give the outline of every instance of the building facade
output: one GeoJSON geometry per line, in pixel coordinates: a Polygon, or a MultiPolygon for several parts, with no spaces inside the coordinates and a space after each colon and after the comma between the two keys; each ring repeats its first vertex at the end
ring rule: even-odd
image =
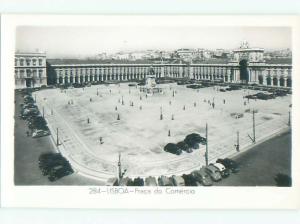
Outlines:
{"type": "Polygon", "coordinates": [[[291,76],[292,66],[284,64],[268,64],[250,65],[245,68],[241,65],[225,64],[71,64],[62,64],[56,65],[52,65],[54,70],[56,79],[56,84],[65,84],[82,83],[98,81],[125,81],[142,80],[153,71],[151,74],[158,78],[166,77],[175,78],[188,78],[197,80],[218,81],[232,83],[239,83],[244,82],[250,84],[257,84],[270,86],[287,87],[292,87],[292,80],[291,76]],[[242,74],[246,72],[246,76],[242,74]]]}
{"type": "Polygon", "coordinates": [[[48,84],[46,82],[47,78],[46,74],[48,74],[48,81],[51,80],[49,84],[68,84],[104,81],[131,81],[144,80],[148,74],[159,78],[167,77],[174,78],[188,78],[197,80],[214,81],[219,81],[227,83],[239,83],[256,84],[270,86],[291,88],[292,84],[292,67],[291,63],[266,63],[264,56],[264,49],[260,48],[250,48],[248,42],[243,42],[240,48],[233,50],[231,59],[217,64],[211,62],[201,63],[159,63],[139,62],[135,61],[128,64],[124,62],[118,63],[115,61],[101,63],[100,60],[91,62],[87,60],[83,61],[53,60],[47,60],[48,64],[46,73],[46,55],[34,53],[32,54],[16,54],[16,64],[15,68],[16,80],[16,88],[35,87],[48,84]]]}
{"type": "Polygon", "coordinates": [[[40,53],[36,52],[38,53],[16,53],[15,56],[15,88],[19,89],[22,88],[27,88],[40,87],[43,85],[47,85],[46,61],[46,54],[44,53],[40,53]]]}

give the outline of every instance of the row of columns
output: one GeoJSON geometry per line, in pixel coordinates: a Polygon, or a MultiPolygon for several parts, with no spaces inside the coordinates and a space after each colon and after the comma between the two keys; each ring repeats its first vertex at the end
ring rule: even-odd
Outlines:
{"type": "Polygon", "coordinates": [[[131,67],[115,67],[93,68],[61,68],[55,69],[57,77],[57,83],[65,83],[66,79],[70,83],[74,83],[75,76],[78,82],[90,82],[95,81],[116,80],[120,81],[124,80],[126,81],[128,80],[139,79],[137,80],[144,79],[149,72],[151,68],[151,74],[157,77],[164,77],[164,72],[163,68],[159,67],[131,67]],[[63,81],[59,80],[63,79],[63,81]]]}
{"type": "Polygon", "coordinates": [[[165,70],[165,74],[167,77],[178,78],[183,78],[184,76],[184,71],[183,66],[165,66],[163,69],[165,70]]]}
{"type": "MultiPolygon", "coordinates": [[[[57,83],[63,83],[61,84],[68,83],[82,83],[86,82],[103,81],[124,81],[137,80],[141,80],[146,78],[146,74],[130,74],[124,75],[126,74],[122,75],[67,75],[57,76],[57,83]]],[[[157,78],[162,76],[159,75],[155,75],[157,78]]]]}
{"type": "Polygon", "coordinates": [[[259,84],[270,86],[285,87],[291,87],[292,83],[292,81],[290,77],[284,77],[272,76],[266,75],[264,76],[260,76],[259,84]]]}
{"type": "MultiPolygon", "coordinates": [[[[177,78],[188,77],[200,80],[222,80],[225,82],[240,82],[240,70],[239,66],[230,67],[216,66],[184,66],[186,65],[178,66],[174,65],[174,66],[118,66],[91,68],[56,68],[57,79],[57,83],[77,83],[98,81],[115,80],[119,81],[140,80],[145,78],[149,74],[159,77],[170,77],[177,78]]],[[[274,77],[273,75],[269,75],[271,70],[271,74],[278,74],[283,71],[285,77],[290,77],[290,69],[264,69],[262,68],[254,69],[250,67],[248,70],[248,82],[266,85],[268,84],[267,77],[274,77]],[[258,78],[262,76],[263,78],[263,84],[258,78]]],[[[284,80],[284,86],[288,86],[287,78],[284,80]]],[[[273,78],[271,83],[274,84],[273,78]]]]}
{"type": "MultiPolygon", "coordinates": [[[[55,69],[57,74],[60,76],[65,75],[112,75],[116,75],[133,74],[144,75],[148,74],[150,67],[106,67],[102,68],[59,68],[55,69]]],[[[151,68],[154,73],[155,74],[159,74],[163,73],[162,69],[159,67],[155,67],[151,68]]]]}
{"type": "Polygon", "coordinates": [[[211,66],[200,66],[194,67],[196,66],[191,66],[191,73],[197,75],[201,75],[199,74],[206,75],[226,75],[228,70],[228,68],[227,67],[211,66]]]}

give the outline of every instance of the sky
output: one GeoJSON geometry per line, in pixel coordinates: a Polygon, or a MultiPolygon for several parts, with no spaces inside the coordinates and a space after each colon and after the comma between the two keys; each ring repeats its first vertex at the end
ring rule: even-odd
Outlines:
{"type": "Polygon", "coordinates": [[[153,49],[154,50],[175,50],[181,48],[195,48],[216,49],[221,48],[230,50],[238,48],[243,40],[249,41],[250,47],[259,47],[267,49],[282,49],[291,48],[291,29],[287,27],[200,27],[186,26],[182,27],[142,26],[128,26],[92,27],[88,26],[84,27],[71,27],[55,26],[51,27],[25,26],[19,26],[16,31],[16,50],[23,52],[34,52],[37,50],[47,53],[47,58],[68,57],[78,57],[93,56],[105,52],[109,54],[121,51],[133,51],[153,49]]]}

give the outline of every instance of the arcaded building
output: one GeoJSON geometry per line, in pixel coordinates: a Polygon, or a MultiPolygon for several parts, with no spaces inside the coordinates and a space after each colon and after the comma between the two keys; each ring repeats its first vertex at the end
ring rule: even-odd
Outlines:
{"type": "Polygon", "coordinates": [[[15,53],[15,88],[19,89],[22,88],[29,88],[40,87],[43,85],[47,85],[46,61],[46,54],[44,53],[37,52],[33,53],[15,53]]]}
{"type": "MultiPolygon", "coordinates": [[[[82,83],[102,81],[135,81],[142,80],[148,75],[153,75],[158,78],[166,77],[177,78],[188,78],[198,80],[217,81],[229,83],[244,83],[280,87],[292,87],[292,67],[291,60],[266,60],[264,57],[264,49],[260,48],[250,48],[248,42],[243,42],[239,48],[232,51],[232,58],[225,60],[218,60],[194,61],[187,63],[181,61],[165,62],[159,59],[157,62],[141,60],[131,61],[103,60],[47,59],[47,74],[48,84],[67,84],[82,83]]],[[[44,67],[35,68],[23,66],[17,66],[16,74],[20,75],[21,68],[26,77],[20,80],[24,82],[17,85],[23,87],[33,85],[42,85],[41,81],[47,79],[39,79],[40,82],[36,82],[36,74],[40,74],[45,78],[43,71],[44,67]]]]}

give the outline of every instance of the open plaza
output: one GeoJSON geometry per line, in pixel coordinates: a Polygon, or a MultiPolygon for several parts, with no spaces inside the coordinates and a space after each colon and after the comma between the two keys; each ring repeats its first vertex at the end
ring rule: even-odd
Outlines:
{"type": "Polygon", "coordinates": [[[94,85],[89,87],[61,89],[57,88],[40,90],[33,93],[35,99],[39,109],[43,113],[51,132],[53,142],[58,145],[58,149],[69,161],[75,171],[82,175],[104,181],[111,177],[118,177],[118,155],[121,154],[122,169],[126,169],[126,175],[132,178],[164,175],[168,176],[186,174],[205,165],[205,145],[200,145],[200,149],[195,149],[190,154],[184,151],[180,156],[164,151],[164,147],[169,143],[177,143],[184,140],[187,135],[195,133],[205,137],[206,123],[208,127],[208,162],[214,162],[219,158],[229,157],[253,147],[253,110],[255,118],[255,134],[256,142],[264,141],[274,135],[287,129],[289,124],[289,114],[291,103],[291,95],[265,100],[248,99],[244,97],[261,91],[245,88],[237,90],[221,92],[226,87],[216,85],[198,89],[193,89],[174,83],[156,85],[162,91],[149,95],[142,91],[137,83],[115,83],[117,84],[94,85]],[[238,152],[236,147],[237,141],[237,132],[240,147],[238,152]]]}

